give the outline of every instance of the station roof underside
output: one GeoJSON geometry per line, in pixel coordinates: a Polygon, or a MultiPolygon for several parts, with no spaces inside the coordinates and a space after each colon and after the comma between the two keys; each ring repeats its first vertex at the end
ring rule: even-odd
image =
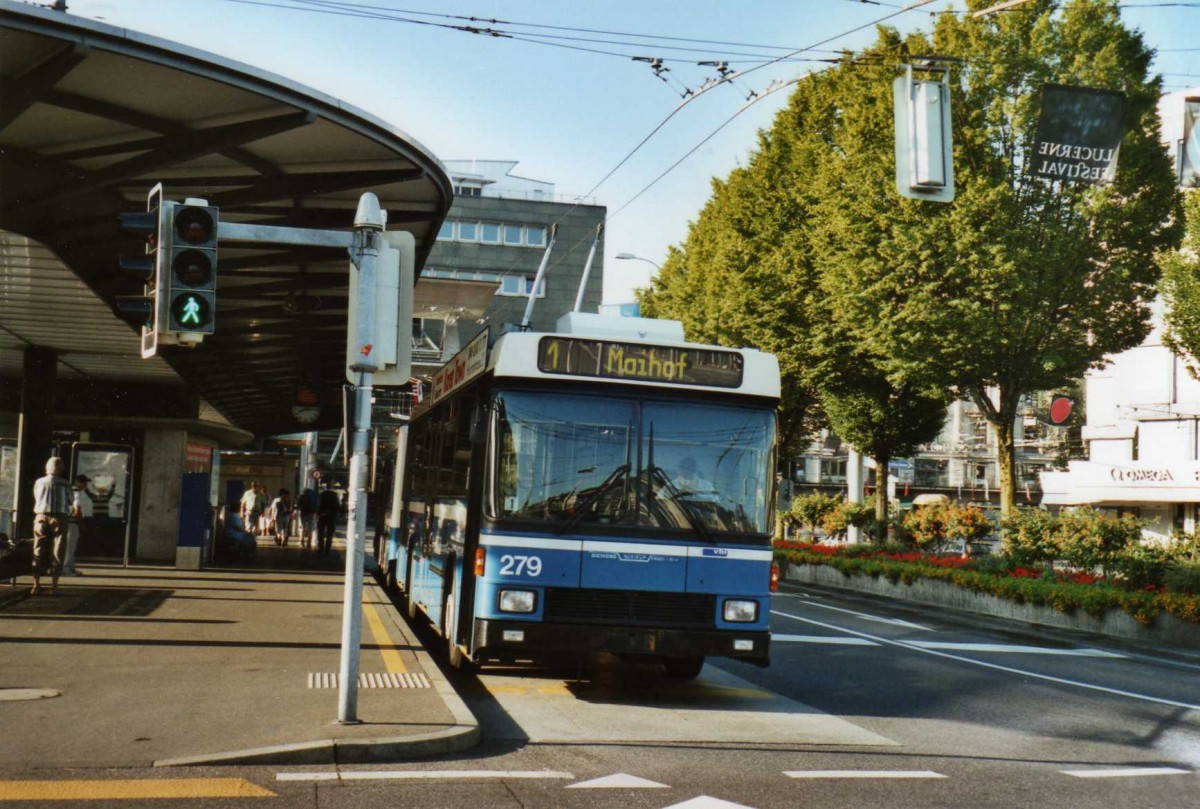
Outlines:
{"type": "Polygon", "coordinates": [[[161,359],[141,360],[138,331],[114,313],[117,296],[142,294],[142,283],[119,271],[119,259],[143,253],[144,241],[120,230],[119,213],[144,211],[147,191],[160,181],[168,199],[201,198],[220,208],[221,221],[329,229],[350,229],[360,194],[373,191],[388,214],[388,228],[407,230],[416,238],[418,270],[423,264],[453,199],[451,183],[438,159],[403,132],[340,101],[252,67],[163,40],[41,8],[0,0],[0,333],[0,377],[20,377],[24,347],[44,346],[58,351],[60,377],[94,380],[188,384],[235,426],[262,436],[340,424],[339,388],[344,381],[349,268],[346,252],[333,249],[240,244],[220,247],[216,331],[199,348],[161,348],[161,359]],[[314,391],[324,405],[317,425],[299,425],[290,414],[300,390],[314,391]]]}

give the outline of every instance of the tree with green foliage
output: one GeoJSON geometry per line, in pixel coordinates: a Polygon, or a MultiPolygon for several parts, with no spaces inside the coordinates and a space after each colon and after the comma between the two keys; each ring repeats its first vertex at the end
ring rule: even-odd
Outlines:
{"type": "Polygon", "coordinates": [[[1164,255],[1160,262],[1163,274],[1161,289],[1166,303],[1164,343],[1183,359],[1190,374],[1200,380],[1200,191],[1188,191],[1185,197],[1185,235],[1180,249],[1164,255]]]}
{"type": "Polygon", "coordinates": [[[1002,514],[1014,510],[1014,426],[1023,394],[1058,387],[1144,339],[1157,277],[1155,253],[1175,242],[1178,196],[1159,130],[1156,106],[1162,82],[1147,75],[1151,54],[1137,33],[1125,28],[1113,0],[1076,0],[1061,7],[1053,0],[1034,0],[1011,12],[976,19],[969,15],[941,15],[930,40],[883,31],[873,52],[881,62],[888,53],[934,53],[963,60],[951,70],[957,195],[950,205],[900,199],[889,187],[894,160],[889,128],[890,92],[872,71],[853,71],[845,89],[855,108],[846,110],[824,178],[841,183],[819,209],[819,274],[840,318],[883,358],[889,374],[952,387],[974,401],[997,435],[1002,514]],[[1127,107],[1118,170],[1112,184],[1094,186],[1031,175],[1042,88],[1049,83],[1125,91],[1127,107]]]}
{"type": "MultiPolygon", "coordinates": [[[[1162,82],[1147,73],[1152,55],[1138,33],[1123,26],[1115,0],[1030,0],[1013,10],[984,17],[941,14],[931,35],[901,36],[883,27],[874,46],[802,81],[747,165],[722,183],[644,301],[646,310],[705,323],[704,338],[728,329],[768,350],[786,349],[785,384],[836,413],[841,396],[862,402],[867,380],[883,378],[897,396],[937,398],[948,390],[975,401],[998,437],[1002,513],[1014,509],[1014,424],[1023,394],[1059,387],[1143,339],[1158,276],[1155,254],[1176,244],[1179,196],[1160,135],[1156,106],[1162,82]],[[900,65],[930,53],[950,58],[956,197],[951,205],[905,199],[895,190],[892,83],[900,65]],[[1102,186],[1031,176],[1042,87],[1049,83],[1124,91],[1126,98],[1125,130],[1115,180],[1102,186]],[[830,335],[861,357],[862,384],[827,383],[830,335]]],[[[987,3],[968,0],[972,11],[987,3]]]]}

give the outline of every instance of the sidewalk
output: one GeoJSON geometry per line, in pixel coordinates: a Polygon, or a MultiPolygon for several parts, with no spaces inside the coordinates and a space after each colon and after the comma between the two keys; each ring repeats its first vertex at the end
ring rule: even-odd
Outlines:
{"type": "Polygon", "coordinates": [[[246,567],[177,571],[170,567],[81,564],[85,577],[61,579],[57,595],[28,596],[30,577],[22,577],[17,588],[0,587],[0,767],[81,767],[204,764],[310,764],[400,760],[464,750],[479,741],[478,724],[371,577],[366,576],[360,667],[365,682],[358,690],[358,725],[337,725],[338,690],[333,681],[339,669],[343,588],[342,554],[313,558],[296,547],[278,548],[260,542],[258,560],[246,567]]]}

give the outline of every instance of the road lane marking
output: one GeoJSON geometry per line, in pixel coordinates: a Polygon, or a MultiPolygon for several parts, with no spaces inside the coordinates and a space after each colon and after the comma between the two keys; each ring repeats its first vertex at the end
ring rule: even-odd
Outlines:
{"type": "Polygon", "coordinates": [[[277,797],[275,793],[241,778],[198,779],[86,780],[36,781],[0,781],[0,801],[72,801],[222,798],[277,797]]]}
{"type": "Polygon", "coordinates": [[[772,633],[771,637],[772,643],[781,642],[792,642],[839,645],[870,646],[878,646],[879,644],[860,638],[852,638],[831,636],[778,634],[772,633]]]}
{"type": "Polygon", "coordinates": [[[375,642],[380,648],[386,670],[390,673],[397,674],[407,673],[408,670],[395,646],[392,642],[373,603],[368,600],[364,591],[364,613],[370,630],[375,642]]]}
{"type": "Polygon", "coordinates": [[[1121,768],[1081,770],[1069,770],[1059,771],[1063,774],[1080,778],[1101,778],[1124,777],[1155,776],[1185,774],[1191,774],[1192,771],[1183,769],[1167,767],[1143,768],[1125,767],[1121,768]]]}
{"type": "Polygon", "coordinates": [[[755,808],[726,801],[706,795],[703,795],[692,799],[665,807],[662,809],[753,809],[755,808]]]}
{"type": "Polygon", "coordinates": [[[911,642],[884,638],[859,631],[771,609],[772,614],[835,631],[842,632],[874,641],[880,644],[894,646],[929,655],[994,670],[1055,683],[1137,700],[1195,711],[1200,711],[1200,705],[1193,704],[1072,680],[956,655],[934,649],[923,648],[911,642]]]}
{"type": "Polygon", "coordinates": [[[924,631],[936,631],[932,628],[900,619],[883,617],[838,607],[813,601],[806,601],[806,606],[830,610],[855,616],[865,620],[924,631]]]}
{"type": "Polygon", "coordinates": [[[306,773],[276,773],[276,781],[395,780],[434,780],[441,779],[452,780],[475,779],[552,779],[575,780],[573,773],[558,771],[497,771],[475,770],[419,771],[354,771],[306,773]]]}
{"type": "Polygon", "coordinates": [[[569,785],[564,788],[573,789],[620,788],[670,788],[670,786],[624,773],[615,774],[569,785]]]}
{"type": "Polygon", "coordinates": [[[943,779],[948,777],[935,771],[871,770],[817,770],[813,771],[785,771],[784,775],[796,779],[943,779]]]}
{"type": "Polygon", "coordinates": [[[930,641],[906,641],[911,645],[926,649],[937,649],[955,651],[993,652],[1002,653],[1056,655],[1119,659],[1124,659],[1125,655],[1097,649],[1083,648],[1056,648],[1005,644],[961,643],[930,641]]]}

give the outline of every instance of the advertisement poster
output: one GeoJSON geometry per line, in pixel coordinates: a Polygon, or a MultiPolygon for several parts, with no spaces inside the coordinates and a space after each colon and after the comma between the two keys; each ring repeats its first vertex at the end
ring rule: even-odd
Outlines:
{"type": "Polygon", "coordinates": [[[94,518],[106,518],[127,521],[132,479],[132,448],[114,445],[100,445],[76,444],[74,450],[74,467],[72,476],[82,474],[88,476],[91,480],[89,487],[93,495],[94,518]]]}

